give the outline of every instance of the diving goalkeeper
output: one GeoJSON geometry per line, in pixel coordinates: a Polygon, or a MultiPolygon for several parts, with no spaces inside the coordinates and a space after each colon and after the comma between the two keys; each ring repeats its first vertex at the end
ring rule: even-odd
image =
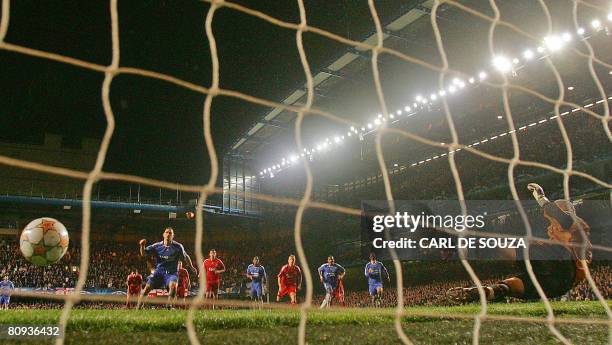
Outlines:
{"type": "MultiPolygon", "coordinates": [[[[585,279],[585,272],[592,259],[592,251],[589,237],[590,229],[587,223],[576,215],[576,211],[572,203],[567,200],[557,200],[551,203],[545,195],[542,187],[535,183],[531,183],[527,186],[543,211],[543,215],[549,222],[547,232],[549,239],[559,242],[552,244],[539,242],[531,243],[529,247],[529,256],[534,273],[546,296],[550,298],[560,297],[565,294],[576,284],[585,279]]],[[[504,300],[506,296],[528,300],[539,299],[537,291],[527,272],[525,265],[521,262],[520,273],[515,276],[484,287],[487,299],[491,301],[504,300]]],[[[476,287],[457,287],[447,290],[447,296],[450,300],[458,302],[467,302],[479,300],[479,295],[476,287]]],[[[513,252],[515,260],[522,260],[522,249],[513,252]]]]}

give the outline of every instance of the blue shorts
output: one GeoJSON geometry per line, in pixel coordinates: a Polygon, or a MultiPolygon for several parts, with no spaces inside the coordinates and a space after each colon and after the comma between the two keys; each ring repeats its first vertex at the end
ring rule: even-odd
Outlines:
{"type": "Polygon", "coordinates": [[[0,295],[0,305],[9,305],[10,301],[10,296],[6,296],[2,295],[1,297],[0,295]]]}
{"type": "Polygon", "coordinates": [[[369,283],[369,292],[371,296],[373,296],[377,295],[377,289],[379,288],[383,288],[383,286],[382,282],[372,282],[374,283],[369,283]]]}
{"type": "Polygon", "coordinates": [[[263,286],[261,283],[255,282],[253,281],[251,284],[250,294],[252,298],[259,298],[263,296],[263,286]]]}
{"type": "Polygon", "coordinates": [[[160,289],[167,288],[171,282],[178,283],[178,278],[176,272],[171,273],[167,271],[163,270],[156,270],[147,278],[147,285],[149,285],[155,289],[160,289]]]}

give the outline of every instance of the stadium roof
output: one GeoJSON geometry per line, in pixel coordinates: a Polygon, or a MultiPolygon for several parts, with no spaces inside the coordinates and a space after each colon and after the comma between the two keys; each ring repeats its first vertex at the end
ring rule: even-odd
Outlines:
{"type": "MultiPolygon", "coordinates": [[[[284,110],[278,107],[272,109],[260,119],[245,133],[234,142],[230,150],[230,155],[249,156],[255,154],[260,146],[288,128],[297,115],[293,112],[284,110]]],[[[349,49],[338,58],[313,75],[313,83],[316,90],[320,91],[339,80],[343,80],[363,67],[365,63],[364,59],[359,59],[360,55],[365,55],[365,49],[357,47],[349,49]]],[[[429,16],[434,0],[416,1],[412,7],[384,26],[384,39],[387,40],[392,37],[402,39],[402,31],[423,16],[429,16]]],[[[287,105],[298,105],[306,95],[306,84],[305,86],[296,89],[280,102],[287,105]]],[[[376,32],[369,35],[361,42],[372,45],[376,43],[376,32]]]]}

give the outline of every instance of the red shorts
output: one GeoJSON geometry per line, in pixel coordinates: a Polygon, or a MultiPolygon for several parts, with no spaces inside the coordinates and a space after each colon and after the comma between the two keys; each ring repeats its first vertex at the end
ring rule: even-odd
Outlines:
{"type": "Polygon", "coordinates": [[[213,292],[216,294],[217,294],[220,287],[220,281],[207,281],[206,284],[206,292],[213,292]]]}
{"type": "Polygon", "coordinates": [[[336,289],[333,290],[333,297],[338,301],[344,301],[344,287],[342,281],[343,280],[340,280],[336,289]]]}
{"type": "Polygon", "coordinates": [[[182,298],[187,297],[188,293],[188,289],[185,287],[177,286],[177,297],[181,297],[182,298]]]}
{"type": "Polygon", "coordinates": [[[281,287],[279,291],[278,292],[278,297],[282,297],[289,294],[293,293],[296,294],[297,292],[297,285],[281,285],[281,287]]]}
{"type": "Polygon", "coordinates": [[[141,291],[141,287],[139,286],[129,286],[128,289],[128,294],[133,295],[139,295],[141,291]]]}

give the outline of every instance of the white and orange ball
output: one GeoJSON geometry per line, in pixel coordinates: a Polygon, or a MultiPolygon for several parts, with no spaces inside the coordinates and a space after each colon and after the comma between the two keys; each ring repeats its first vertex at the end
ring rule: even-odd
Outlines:
{"type": "Polygon", "coordinates": [[[68,248],[69,242],[69,237],[68,232],[63,224],[54,218],[42,217],[34,220],[27,224],[20,236],[20,249],[24,257],[30,262],[39,266],[44,266],[58,262],[65,254],[68,248]]]}

